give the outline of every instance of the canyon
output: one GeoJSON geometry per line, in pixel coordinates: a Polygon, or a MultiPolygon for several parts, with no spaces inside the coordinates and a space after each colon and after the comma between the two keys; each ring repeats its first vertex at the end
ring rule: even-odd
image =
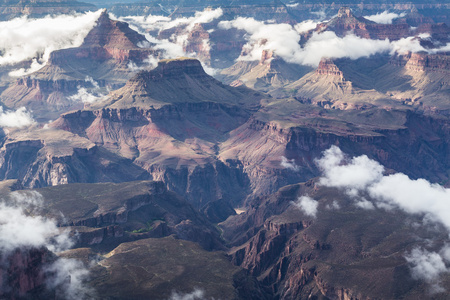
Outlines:
{"type": "Polygon", "coordinates": [[[380,10],[380,3],[351,4],[345,8],[333,3],[289,3],[262,1],[239,2],[211,1],[206,9],[203,2],[179,5],[171,0],[159,3],[118,4],[100,12],[95,26],[88,32],[80,46],[52,51],[45,67],[24,77],[2,80],[0,123],[0,210],[16,210],[17,218],[36,223],[30,230],[43,240],[9,250],[6,246],[14,219],[0,217],[0,292],[0,298],[15,299],[227,299],[446,299],[450,283],[447,258],[448,224],[435,216],[447,211],[446,195],[450,186],[450,150],[449,52],[445,51],[450,31],[446,22],[446,3],[383,4],[382,8],[405,12],[388,24],[379,24],[362,16],[380,10]],[[285,52],[268,47],[271,37],[258,37],[249,29],[224,25],[242,15],[259,26],[282,25],[296,34],[301,52],[321,34],[343,39],[348,36],[383,43],[410,42],[421,51],[384,51],[362,56],[322,57],[314,65],[288,59],[285,52]],[[399,194],[406,194],[404,203],[395,203],[374,193],[375,186],[397,177],[399,194]],[[304,32],[294,28],[320,9],[333,18],[318,22],[304,32]],[[15,115],[24,106],[32,123],[14,127],[4,116],[15,115]],[[352,171],[339,173],[337,179],[353,178],[352,183],[326,182],[331,166],[352,171]],[[163,25],[145,27],[129,15],[141,16],[154,13],[152,22],[168,22],[163,25]],[[419,267],[432,258],[441,261],[434,276],[419,267]],[[185,52],[186,57],[170,57],[170,46],[185,52]],[[199,15],[219,12],[217,17],[206,20],[199,15]],[[402,185],[406,179],[414,184],[409,192],[402,185]],[[432,17],[427,9],[445,8],[432,17]],[[248,59],[257,48],[261,52],[255,60],[248,59]],[[324,158],[334,152],[336,162],[324,158]],[[422,209],[429,200],[429,211],[422,209]],[[371,167],[364,172],[356,168],[371,167]]]}

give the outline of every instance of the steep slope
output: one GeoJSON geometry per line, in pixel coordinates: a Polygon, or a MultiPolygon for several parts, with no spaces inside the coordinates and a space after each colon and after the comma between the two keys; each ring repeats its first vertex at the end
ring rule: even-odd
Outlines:
{"type": "Polygon", "coordinates": [[[379,55],[368,58],[361,58],[357,60],[343,59],[322,59],[317,70],[306,75],[295,82],[270,92],[274,96],[280,98],[291,95],[308,102],[328,108],[347,109],[359,109],[372,106],[398,108],[403,107],[411,107],[427,113],[435,114],[439,112],[445,115],[449,115],[449,104],[447,100],[450,94],[448,76],[450,70],[449,63],[449,56],[444,53],[435,54],[415,53],[391,56],[379,55]]]}
{"type": "Polygon", "coordinates": [[[239,61],[232,66],[222,71],[220,75],[216,77],[226,84],[230,84],[233,86],[245,85],[245,86],[266,92],[275,88],[281,87],[299,79],[309,71],[310,71],[310,67],[304,67],[294,64],[290,64],[278,57],[271,50],[264,50],[260,62],[250,61],[239,61]]]}
{"type": "Polygon", "coordinates": [[[21,78],[1,93],[0,98],[5,105],[12,108],[25,106],[35,112],[41,120],[56,119],[62,112],[82,108],[87,100],[76,94],[83,88],[85,93],[106,94],[108,89],[122,86],[134,73],[133,69],[129,68],[129,64],[141,65],[149,55],[157,55],[158,51],[147,48],[140,48],[141,44],[148,43],[145,37],[130,29],[127,23],[111,20],[105,10],[100,16],[95,27],[89,33],[80,47],[58,50],[51,53],[49,61],[46,66],[27,77],[21,78]]]}
{"type": "Polygon", "coordinates": [[[74,112],[63,115],[50,126],[70,131],[86,137],[94,143],[122,156],[132,159],[134,163],[149,172],[154,180],[164,181],[170,189],[187,197],[198,209],[210,201],[225,198],[229,203],[240,201],[247,192],[247,181],[241,170],[240,163],[218,161],[216,157],[219,143],[227,138],[228,132],[246,122],[252,113],[259,105],[260,99],[265,96],[244,87],[234,88],[222,84],[205,73],[197,60],[190,59],[162,60],[156,69],[139,73],[122,88],[111,93],[109,98],[91,107],[89,111],[74,112]]]}
{"type": "Polygon", "coordinates": [[[92,108],[102,107],[117,108],[140,107],[150,107],[159,108],[166,104],[195,103],[215,103],[223,105],[240,105],[249,109],[254,109],[258,107],[260,99],[263,95],[256,93],[253,96],[253,91],[243,88],[235,89],[224,85],[205,73],[199,61],[195,59],[187,58],[179,58],[170,60],[162,60],[154,70],[141,72],[133,78],[122,88],[114,92],[104,101],[98,103],[92,108]]]}
{"type": "MultiPolygon", "coordinates": [[[[430,289],[426,282],[415,280],[405,257],[413,248],[427,245],[426,239],[442,240],[433,247],[439,248],[446,238],[445,230],[438,226],[432,230],[419,225],[412,230],[412,224],[420,222],[420,217],[407,214],[396,209],[388,210],[380,208],[364,209],[355,205],[356,200],[341,190],[325,187],[312,180],[305,183],[286,186],[274,194],[255,202],[247,212],[229,219],[222,225],[225,237],[229,238],[235,247],[231,252],[233,262],[249,270],[250,274],[258,276],[259,280],[272,289],[278,299],[302,299],[306,298],[327,299],[422,299],[429,297],[430,289]],[[303,196],[317,200],[317,215],[313,217],[295,204],[303,196]]],[[[442,275],[442,288],[448,288],[450,284],[448,275],[442,275]]],[[[446,292],[440,291],[433,294],[433,299],[446,299],[446,292]]]]}
{"type": "Polygon", "coordinates": [[[271,193],[284,185],[306,180],[319,174],[313,158],[332,145],[338,145],[348,153],[360,155],[365,154],[381,162],[387,167],[407,174],[414,178],[424,177],[434,182],[448,182],[449,156],[448,158],[449,128],[448,119],[434,119],[409,110],[370,108],[362,110],[332,110],[310,105],[291,98],[291,99],[268,100],[258,112],[249,121],[232,131],[228,139],[220,144],[219,157],[222,161],[238,161],[244,166],[243,172],[248,175],[253,197],[271,193]]]}
{"type": "Polygon", "coordinates": [[[183,297],[194,299],[201,297],[208,299],[271,299],[267,293],[262,292],[255,280],[245,274],[241,268],[232,265],[224,253],[205,251],[192,242],[180,241],[169,237],[160,239],[148,239],[122,244],[111,252],[107,254],[105,259],[101,261],[90,270],[94,279],[91,283],[102,296],[111,299],[143,299],[151,295],[153,299],[165,299],[183,297]]]}
{"type": "Polygon", "coordinates": [[[24,186],[29,188],[80,182],[117,182],[148,178],[146,172],[128,160],[113,154],[103,149],[86,139],[62,130],[46,129],[29,129],[21,131],[10,132],[0,150],[0,176],[2,180],[9,179],[19,179],[24,186]]]}

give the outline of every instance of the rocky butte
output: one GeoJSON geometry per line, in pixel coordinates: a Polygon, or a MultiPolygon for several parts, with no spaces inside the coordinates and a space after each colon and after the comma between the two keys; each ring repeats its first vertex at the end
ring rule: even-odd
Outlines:
{"type": "Polygon", "coordinates": [[[149,56],[158,56],[159,51],[148,48],[142,48],[142,45],[150,45],[144,36],[129,28],[127,23],[111,20],[105,9],[100,16],[95,27],[88,34],[80,47],[58,50],[51,53],[49,61],[46,66],[28,76],[19,79],[2,92],[0,98],[8,107],[15,108],[25,106],[33,111],[42,119],[52,119],[67,111],[83,107],[84,103],[79,99],[71,101],[70,97],[77,93],[80,88],[93,89],[96,83],[100,90],[106,94],[108,88],[116,88],[121,86],[135,73],[130,67],[130,63],[140,67],[149,56]]]}

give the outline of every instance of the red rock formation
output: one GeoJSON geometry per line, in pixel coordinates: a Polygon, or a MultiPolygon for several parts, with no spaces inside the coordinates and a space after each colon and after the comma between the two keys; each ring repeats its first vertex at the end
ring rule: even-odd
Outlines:
{"type": "Polygon", "coordinates": [[[326,58],[322,58],[317,69],[316,69],[315,73],[319,75],[323,75],[328,76],[326,75],[334,76],[338,76],[342,79],[344,79],[343,73],[335,64],[332,59],[326,58]]]}
{"type": "Polygon", "coordinates": [[[5,299],[33,299],[40,298],[46,294],[44,294],[47,274],[45,268],[48,264],[55,260],[55,255],[45,248],[38,248],[25,249],[17,249],[10,253],[2,253],[0,265],[0,298],[5,299]]]}
{"type": "Polygon", "coordinates": [[[338,15],[327,23],[319,24],[315,30],[319,32],[325,30],[330,30],[334,32],[339,36],[345,36],[349,31],[360,37],[370,39],[382,39],[397,40],[411,35],[410,25],[406,24],[378,24],[361,17],[354,16],[350,8],[346,7],[341,7],[339,10],[338,15]]]}
{"type": "Polygon", "coordinates": [[[201,24],[195,24],[194,28],[188,33],[187,43],[184,47],[184,51],[187,53],[196,53],[196,57],[205,63],[210,64],[211,58],[209,41],[210,37],[209,33],[205,30],[201,24]]]}
{"type": "Polygon", "coordinates": [[[410,53],[403,55],[396,55],[390,60],[390,64],[404,67],[411,70],[418,71],[426,71],[446,73],[450,72],[450,55],[442,54],[429,54],[421,52],[422,53],[410,53]]]}

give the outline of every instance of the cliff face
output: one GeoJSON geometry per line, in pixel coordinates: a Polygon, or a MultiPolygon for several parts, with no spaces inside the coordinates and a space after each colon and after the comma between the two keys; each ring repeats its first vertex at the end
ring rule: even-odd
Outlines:
{"type": "Polygon", "coordinates": [[[128,67],[129,62],[140,66],[149,55],[158,56],[158,51],[148,48],[139,48],[146,41],[145,37],[130,29],[127,23],[111,20],[106,12],[103,12],[98,19],[97,24],[88,34],[80,47],[60,50],[51,53],[49,61],[46,66],[27,77],[18,80],[4,91],[0,97],[5,104],[13,108],[25,106],[30,108],[43,119],[53,119],[63,112],[82,108],[85,104],[79,99],[72,100],[68,98],[77,94],[78,90],[83,87],[89,93],[93,89],[97,92],[107,93],[107,88],[117,88],[125,83],[133,75],[133,70],[128,67]]]}
{"type": "Polygon", "coordinates": [[[46,281],[48,274],[46,274],[46,266],[55,260],[54,254],[44,248],[34,248],[28,249],[24,248],[22,249],[17,249],[10,253],[4,253],[0,256],[1,260],[0,267],[0,297],[6,299],[28,299],[46,297],[51,297],[51,292],[46,290],[46,281]]]}
{"type": "Polygon", "coordinates": [[[288,63],[279,57],[271,50],[263,50],[260,61],[238,61],[232,66],[221,71],[220,75],[215,76],[225,83],[229,84],[232,86],[239,86],[244,85],[250,88],[268,92],[267,91],[284,86],[300,78],[307,73],[311,69],[308,67],[302,66],[295,64],[288,63]]]}
{"type": "Polygon", "coordinates": [[[390,63],[397,66],[401,66],[408,70],[419,71],[426,71],[442,73],[446,73],[450,72],[450,56],[443,54],[437,54],[415,53],[409,53],[405,55],[400,55],[393,57],[390,63]]]}
{"type": "Polygon", "coordinates": [[[85,139],[76,136],[64,131],[46,130],[41,131],[37,130],[22,134],[11,135],[0,150],[0,176],[4,179],[19,179],[25,186],[30,188],[79,182],[97,182],[108,181],[117,182],[131,179],[146,178],[145,171],[123,158],[111,154],[85,139]]]}
{"type": "MultiPolygon", "coordinates": [[[[244,214],[230,218],[222,224],[225,237],[229,239],[234,247],[230,252],[234,263],[245,268],[254,275],[280,299],[301,299],[311,297],[326,297],[330,299],[371,299],[396,298],[406,295],[419,299],[423,284],[413,280],[403,255],[407,250],[407,243],[416,239],[415,234],[410,234],[404,224],[411,217],[399,212],[387,212],[383,210],[363,210],[356,208],[349,197],[340,191],[323,187],[311,180],[306,183],[287,186],[270,196],[261,198],[254,202],[244,214]],[[318,213],[316,218],[307,215],[293,204],[304,194],[318,201],[318,213]],[[334,201],[338,201],[340,208],[331,208],[334,201]],[[374,285],[367,285],[367,280],[378,283],[374,285]]],[[[424,231],[418,231],[418,235],[429,235],[424,231]]],[[[446,234],[441,230],[439,235],[446,234]]]]}
{"type": "Polygon", "coordinates": [[[409,24],[378,24],[363,18],[363,17],[355,17],[352,11],[349,7],[341,7],[338,12],[337,16],[328,22],[319,24],[315,31],[331,30],[339,36],[345,36],[350,31],[360,37],[368,39],[381,39],[398,40],[398,39],[410,36],[411,33],[409,24]]]}
{"type": "Polygon", "coordinates": [[[26,15],[34,18],[39,17],[43,17],[48,15],[67,14],[78,12],[92,11],[96,9],[95,5],[87,3],[68,0],[53,0],[49,1],[43,0],[39,1],[19,0],[10,1],[3,1],[0,10],[0,21],[8,20],[26,15]]]}

